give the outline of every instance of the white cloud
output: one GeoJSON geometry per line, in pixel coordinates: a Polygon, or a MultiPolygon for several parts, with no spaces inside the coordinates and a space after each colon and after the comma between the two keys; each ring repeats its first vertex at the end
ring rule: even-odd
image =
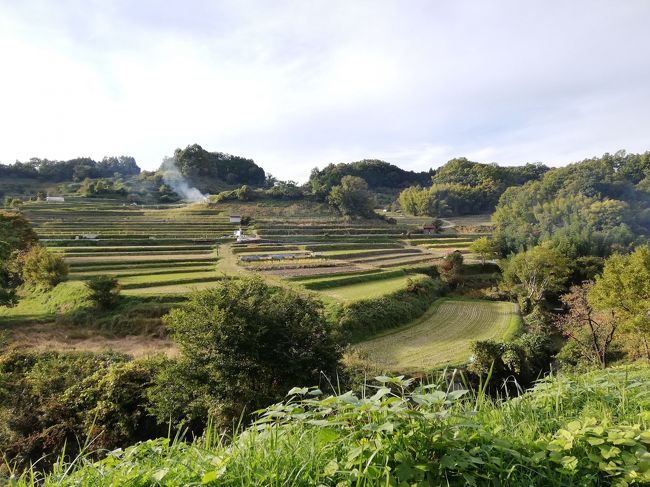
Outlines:
{"type": "Polygon", "coordinates": [[[564,163],[623,148],[633,151],[647,150],[650,73],[650,45],[644,35],[650,4],[644,0],[552,1],[537,3],[504,0],[488,3],[468,0],[440,2],[345,1],[215,2],[204,0],[177,2],[27,1],[0,7],[0,56],[3,68],[0,78],[0,161],[9,162],[34,156],[58,158],[131,154],[142,166],[153,170],[174,148],[197,142],[206,148],[249,156],[278,177],[304,180],[314,165],[380,157],[410,169],[424,170],[458,156],[511,164],[532,161],[564,163]]]}

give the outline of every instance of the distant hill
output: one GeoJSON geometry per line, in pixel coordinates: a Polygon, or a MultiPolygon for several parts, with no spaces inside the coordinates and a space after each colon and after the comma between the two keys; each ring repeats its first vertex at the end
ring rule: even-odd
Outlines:
{"type": "Polygon", "coordinates": [[[7,165],[0,164],[0,179],[31,179],[50,182],[58,182],[81,181],[87,178],[95,178],[112,177],[115,173],[125,176],[137,175],[142,171],[132,156],[120,156],[116,157],[104,157],[100,162],[87,157],[81,157],[63,161],[33,158],[26,162],[17,161],[13,164],[7,165]]]}
{"type": "Polygon", "coordinates": [[[489,164],[474,162],[464,158],[454,158],[434,171],[428,185],[432,184],[459,184],[473,187],[478,186],[490,180],[497,186],[502,188],[521,185],[529,181],[540,179],[550,168],[540,163],[530,163],[519,166],[500,166],[495,163],[489,164]]]}
{"type": "Polygon", "coordinates": [[[374,190],[383,189],[390,189],[399,190],[414,185],[430,185],[432,172],[417,172],[404,170],[397,166],[384,161],[363,159],[365,160],[349,163],[329,164],[321,170],[316,168],[312,171],[309,181],[310,186],[315,193],[327,191],[332,187],[339,184],[342,178],[349,175],[363,178],[368,184],[369,188],[374,190]]]}
{"type": "Polygon", "coordinates": [[[126,178],[137,176],[142,172],[134,158],[130,156],[104,157],[100,162],[87,157],[81,157],[68,160],[55,160],[32,158],[26,162],[17,161],[13,164],[6,165],[0,164],[0,198],[7,196],[34,196],[39,192],[58,192],[58,184],[63,183],[80,183],[86,179],[112,178],[116,175],[126,178]]]}
{"type": "Polygon", "coordinates": [[[178,148],[174,152],[173,158],[167,158],[161,166],[160,171],[166,171],[175,166],[182,176],[186,178],[191,185],[205,192],[213,192],[223,189],[224,184],[232,186],[243,185],[260,186],[265,183],[266,175],[264,169],[259,166],[251,159],[220,152],[209,152],[196,143],[183,149],[178,148]]]}

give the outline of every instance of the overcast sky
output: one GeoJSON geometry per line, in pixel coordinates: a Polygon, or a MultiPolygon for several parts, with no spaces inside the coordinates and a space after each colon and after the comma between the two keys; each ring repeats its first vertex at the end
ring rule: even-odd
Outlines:
{"type": "Polygon", "coordinates": [[[64,159],[80,156],[133,155],[142,168],[153,169],[176,148],[198,143],[206,149],[250,157],[281,179],[305,180],[312,167],[367,158],[384,159],[409,169],[424,170],[461,155],[477,161],[510,164],[540,161],[556,165],[623,149],[634,152],[650,150],[650,0],[422,1],[300,0],[296,1],[136,0],[109,1],[73,0],[0,0],[0,161],[6,163],[36,157],[64,159]]]}

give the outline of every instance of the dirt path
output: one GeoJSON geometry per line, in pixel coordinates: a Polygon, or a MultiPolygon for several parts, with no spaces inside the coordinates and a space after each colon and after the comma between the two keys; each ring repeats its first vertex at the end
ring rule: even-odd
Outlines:
{"type": "Polygon", "coordinates": [[[109,337],[98,335],[96,330],[74,327],[62,327],[52,323],[23,326],[9,330],[11,346],[40,351],[85,351],[96,352],[111,351],[128,354],[134,357],[144,357],[162,354],[171,357],[178,355],[178,351],[174,342],[167,338],[138,335],[122,337],[109,337]]]}

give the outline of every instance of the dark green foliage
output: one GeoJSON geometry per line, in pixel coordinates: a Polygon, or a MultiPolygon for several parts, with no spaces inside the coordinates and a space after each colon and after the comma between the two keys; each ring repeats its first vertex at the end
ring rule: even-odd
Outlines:
{"type": "Polygon", "coordinates": [[[116,181],[109,179],[101,179],[93,180],[85,178],[77,191],[84,196],[89,197],[112,195],[121,196],[125,196],[129,190],[121,181],[116,181]]]}
{"type": "Polygon", "coordinates": [[[17,268],[15,260],[18,252],[23,251],[33,244],[37,241],[37,236],[29,222],[22,214],[15,212],[0,211],[0,306],[15,303],[16,301],[16,289],[20,283],[20,272],[17,268]]]}
{"type": "Polygon", "coordinates": [[[109,449],[166,434],[167,428],[164,421],[158,422],[148,411],[153,408],[146,393],[157,372],[166,361],[157,359],[117,363],[104,370],[99,370],[68,388],[62,395],[62,399],[68,412],[74,412],[78,421],[88,429],[91,436],[94,440],[93,449],[109,449]]]}
{"type": "Polygon", "coordinates": [[[108,309],[115,306],[119,301],[120,286],[117,278],[106,275],[99,275],[93,277],[86,282],[86,285],[91,292],[91,299],[99,308],[108,309]]]}
{"type": "Polygon", "coordinates": [[[572,273],[569,282],[577,285],[587,281],[593,281],[598,275],[602,273],[605,261],[602,257],[594,256],[583,256],[571,261],[570,266],[572,273]]]}
{"type": "Polygon", "coordinates": [[[77,158],[65,161],[57,161],[45,159],[33,158],[26,162],[17,162],[11,165],[0,165],[0,179],[8,178],[24,178],[50,182],[81,181],[87,178],[98,178],[113,177],[115,173],[124,176],[136,175],[140,173],[140,169],[137,165],[134,158],[129,156],[120,156],[118,157],[106,157],[98,162],[88,158],[77,158]]]}
{"type": "Polygon", "coordinates": [[[235,190],[224,191],[220,192],[215,195],[210,197],[210,200],[215,203],[227,201],[250,201],[256,198],[256,192],[252,190],[249,186],[244,185],[239,188],[235,190]]]}
{"type": "Polygon", "coordinates": [[[21,251],[26,249],[39,239],[32,228],[30,222],[21,213],[4,211],[0,210],[0,259],[7,259],[12,252],[17,250],[21,251]]]}
{"type": "Polygon", "coordinates": [[[173,159],[166,160],[160,168],[164,171],[168,164],[175,164],[179,172],[194,186],[203,191],[212,191],[224,184],[233,185],[242,185],[263,186],[265,182],[265,173],[263,169],[255,164],[253,160],[220,152],[208,152],[198,145],[194,144],[182,149],[175,150],[173,159]]]}
{"type": "Polygon", "coordinates": [[[377,218],[377,214],[374,211],[375,201],[373,196],[368,190],[368,185],[363,179],[353,176],[344,176],[341,181],[340,185],[332,187],[328,197],[328,203],[344,216],[349,217],[377,218]]]}
{"type": "Polygon", "coordinates": [[[321,170],[313,169],[309,180],[309,184],[313,193],[325,197],[330,191],[332,187],[339,185],[345,176],[352,176],[359,177],[365,180],[370,188],[374,190],[382,188],[399,189],[412,185],[423,184],[428,184],[431,174],[427,172],[420,172],[406,171],[392,164],[378,160],[364,160],[351,163],[330,164],[321,170]]]}
{"type": "MultiPolygon", "coordinates": [[[[312,388],[294,388],[288,399],[263,411],[253,428],[222,443],[212,435],[187,442],[164,439],[142,443],[110,454],[107,459],[93,464],[81,463],[71,466],[68,474],[53,474],[42,483],[46,486],[112,485],[162,486],[201,485],[229,487],[279,485],[354,485],[365,486],[386,485],[576,487],[608,485],[646,485],[650,480],[648,465],[648,396],[640,390],[649,378],[648,369],[639,366],[582,374],[543,378],[530,392],[513,401],[494,401],[459,388],[458,384],[438,378],[420,383],[401,377],[378,377],[361,389],[330,396],[312,388]]],[[[21,487],[31,485],[28,476],[16,484],[21,487]]]]}
{"type": "MultiPolygon", "coordinates": [[[[175,374],[168,374],[163,378],[172,382],[167,385],[162,379],[157,382],[160,394],[164,396],[173,387],[177,394],[186,389],[191,397],[179,398],[181,405],[203,403],[203,409],[211,414],[221,426],[230,426],[242,415],[279,400],[293,384],[319,384],[322,373],[333,375],[338,365],[340,352],[322,312],[322,304],[314,299],[282,288],[271,287],[258,277],[238,280],[226,280],[215,288],[194,294],[179,308],[173,309],[165,319],[183,354],[175,374]],[[178,382],[195,384],[199,387],[176,386],[178,382]]],[[[158,413],[161,420],[180,410],[179,405],[168,402],[166,408],[159,407],[158,413]]]]}
{"type": "Polygon", "coordinates": [[[507,342],[499,342],[491,340],[479,341],[474,342],[471,347],[472,355],[468,369],[472,373],[484,378],[491,372],[491,383],[501,386],[503,381],[510,377],[516,378],[519,384],[525,387],[529,385],[535,380],[548,371],[551,354],[549,338],[544,335],[525,333],[513,341],[507,342]]]}
{"type": "Polygon", "coordinates": [[[501,167],[494,164],[481,164],[461,158],[454,159],[435,171],[431,179],[432,185],[428,187],[415,186],[405,189],[399,196],[400,207],[407,213],[412,215],[449,216],[483,213],[492,211],[497,203],[501,194],[509,187],[523,184],[528,181],[539,179],[549,168],[539,164],[528,164],[524,166],[508,167],[501,167]]]}
{"type": "Polygon", "coordinates": [[[538,181],[531,182],[521,187],[512,187],[505,191],[500,200],[493,217],[496,228],[496,238],[500,243],[502,252],[518,251],[548,240],[565,255],[572,257],[591,255],[607,256],[614,251],[625,249],[633,243],[636,235],[650,233],[650,195],[645,174],[650,174],[650,153],[628,155],[621,151],[613,155],[609,154],[548,172],[538,181]]]}
{"type": "Polygon", "coordinates": [[[58,460],[57,456],[64,448],[70,460],[87,440],[92,441],[87,448],[92,451],[104,448],[117,448],[141,439],[164,434],[164,429],[157,428],[144,409],[149,406],[144,396],[145,387],[151,380],[157,365],[153,362],[126,362],[126,356],[112,353],[65,353],[53,352],[37,353],[15,351],[0,355],[0,415],[6,419],[4,434],[0,431],[0,450],[6,454],[10,463],[25,466],[38,460],[40,469],[45,469],[58,460]]]}
{"type": "Polygon", "coordinates": [[[328,319],[334,323],[343,340],[352,342],[359,341],[383,330],[399,326],[415,319],[422,315],[443,292],[443,286],[440,280],[428,277],[415,277],[409,281],[406,289],[374,299],[365,299],[341,305],[332,306],[328,311],[328,319]]]}
{"type": "Polygon", "coordinates": [[[443,166],[435,170],[431,180],[433,184],[457,184],[469,186],[480,186],[485,180],[490,180],[500,187],[506,187],[524,184],[529,181],[539,179],[550,169],[546,166],[541,164],[528,164],[521,166],[499,166],[495,164],[484,164],[470,161],[465,158],[457,158],[449,161],[443,166]]]}
{"type": "Polygon", "coordinates": [[[294,181],[276,181],[273,186],[265,191],[265,194],[273,199],[286,200],[295,200],[302,199],[305,195],[302,188],[297,185],[294,181]]]}
{"type": "Polygon", "coordinates": [[[432,216],[441,217],[471,214],[484,213],[492,210],[496,204],[501,193],[491,180],[486,180],[477,186],[471,186],[454,183],[438,183],[424,188],[417,186],[405,189],[399,196],[399,201],[401,209],[408,214],[420,216],[432,216]]]}

